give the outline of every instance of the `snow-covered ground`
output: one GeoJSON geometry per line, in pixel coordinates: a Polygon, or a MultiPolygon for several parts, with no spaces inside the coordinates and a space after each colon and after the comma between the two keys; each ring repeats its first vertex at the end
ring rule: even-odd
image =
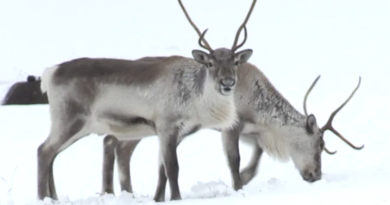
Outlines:
{"type": "MultiPolygon", "coordinates": [[[[308,110],[316,115],[319,124],[324,124],[332,111],[344,101],[358,83],[358,76],[362,77],[361,87],[346,107],[339,113],[334,122],[336,128],[356,145],[366,144],[362,151],[353,150],[330,132],[325,133],[326,146],[331,150],[339,150],[335,156],[323,154],[323,179],[312,184],[303,181],[292,163],[280,163],[265,155],[262,159],[259,175],[239,193],[232,191],[230,174],[222,151],[220,133],[210,130],[201,130],[183,142],[178,149],[180,169],[179,183],[184,200],[167,204],[273,204],[297,203],[302,204],[339,204],[343,203],[390,204],[390,107],[389,77],[390,59],[390,0],[342,0],[314,1],[258,0],[247,27],[249,32],[248,39],[244,47],[255,49],[250,61],[258,66],[278,89],[301,112],[304,94],[317,75],[322,74],[321,78],[308,100],[308,110]]],[[[82,1],[70,0],[55,1],[47,0],[0,0],[0,98],[4,96],[6,90],[16,81],[25,79],[28,74],[40,75],[44,68],[63,61],[81,57],[108,57],[133,59],[145,56],[168,55],[181,55],[191,57],[191,49],[198,49],[198,36],[185,18],[177,1],[145,0],[115,0],[111,1],[95,0],[82,1]]],[[[144,139],[136,149],[131,164],[131,169],[135,199],[126,193],[121,193],[118,180],[115,173],[115,189],[117,196],[108,195],[101,197],[96,194],[101,189],[102,138],[93,135],[79,141],[58,156],[54,165],[55,180],[61,204],[116,204],[151,203],[157,183],[157,157],[158,145],[156,136],[144,139]]],[[[36,149],[47,136],[50,124],[47,105],[0,107],[0,204],[41,204],[36,199],[36,149]]],[[[206,37],[212,48],[232,46],[237,27],[243,22],[252,0],[182,0],[192,18],[201,30],[209,28],[206,37]]],[[[241,149],[243,167],[248,161],[250,150],[242,144],[241,149]]],[[[170,195],[167,188],[167,200],[170,195]]]]}

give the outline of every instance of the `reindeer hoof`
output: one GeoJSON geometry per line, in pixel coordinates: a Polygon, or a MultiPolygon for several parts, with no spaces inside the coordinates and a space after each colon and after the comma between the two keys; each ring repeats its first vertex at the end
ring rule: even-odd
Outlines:
{"type": "Polygon", "coordinates": [[[156,202],[164,202],[165,201],[165,197],[154,197],[153,201],[154,200],[156,202]]]}
{"type": "Polygon", "coordinates": [[[238,183],[233,186],[235,191],[242,190],[243,188],[243,186],[241,182],[239,183],[238,183]]]}
{"type": "Polygon", "coordinates": [[[175,195],[177,196],[172,196],[171,199],[171,201],[175,201],[182,200],[182,199],[180,195],[175,195]]]}

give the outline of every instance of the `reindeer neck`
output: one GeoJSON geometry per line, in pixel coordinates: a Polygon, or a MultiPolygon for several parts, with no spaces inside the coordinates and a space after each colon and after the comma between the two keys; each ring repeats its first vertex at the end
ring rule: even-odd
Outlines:
{"type": "Polygon", "coordinates": [[[258,120],[270,126],[279,128],[284,127],[287,129],[291,129],[295,127],[299,128],[305,126],[306,116],[302,114],[293,107],[288,100],[283,97],[276,89],[261,71],[259,71],[253,75],[252,82],[252,96],[249,102],[253,107],[256,113],[258,120]]]}

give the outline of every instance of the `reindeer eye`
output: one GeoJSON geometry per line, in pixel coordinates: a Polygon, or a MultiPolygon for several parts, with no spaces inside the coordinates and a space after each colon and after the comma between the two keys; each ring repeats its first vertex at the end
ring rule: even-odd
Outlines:
{"type": "Polygon", "coordinates": [[[238,66],[239,65],[239,61],[235,61],[235,66],[238,66]]]}
{"type": "Polygon", "coordinates": [[[208,67],[213,67],[213,63],[211,62],[209,62],[208,65],[208,67]]]}

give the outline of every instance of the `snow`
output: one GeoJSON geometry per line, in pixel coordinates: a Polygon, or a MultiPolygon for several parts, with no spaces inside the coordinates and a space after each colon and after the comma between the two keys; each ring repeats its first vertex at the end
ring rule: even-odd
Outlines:
{"type": "MultiPolygon", "coordinates": [[[[250,61],[258,66],[282,94],[301,112],[304,93],[318,74],[322,76],[308,99],[308,111],[315,114],[320,125],[326,122],[331,112],[345,100],[358,83],[358,76],[362,77],[361,86],[352,99],[336,117],[333,124],[344,136],[357,145],[365,144],[365,149],[356,152],[330,132],[325,133],[326,146],[330,151],[339,150],[332,156],[322,153],[323,179],[311,184],[303,181],[291,162],[281,163],[264,155],[261,161],[260,174],[239,193],[231,189],[231,178],[221,144],[220,133],[212,130],[202,130],[192,135],[178,147],[180,169],[179,182],[183,200],[172,202],[167,200],[166,204],[241,204],[284,204],[288,203],[311,204],[349,203],[390,204],[390,132],[388,128],[390,116],[389,100],[390,34],[390,2],[386,0],[344,0],[312,1],[263,0],[258,1],[247,26],[249,34],[244,48],[255,49],[250,61]]],[[[106,57],[136,59],[145,56],[181,55],[191,57],[191,49],[200,49],[197,43],[198,36],[185,18],[177,1],[143,0],[126,1],[122,0],[108,1],[96,0],[82,1],[18,0],[10,1],[0,0],[0,98],[15,81],[25,80],[28,74],[40,76],[45,67],[78,57],[106,57]]],[[[61,205],[74,204],[154,204],[153,197],[157,182],[157,157],[158,145],[156,136],[144,139],[135,150],[131,163],[131,172],[134,196],[121,192],[116,172],[114,178],[116,196],[110,195],[100,196],[102,161],[102,137],[92,135],[79,141],[59,155],[54,164],[54,176],[61,205]]],[[[0,106],[0,204],[51,204],[50,200],[38,201],[36,186],[36,149],[48,135],[50,124],[47,105],[31,105],[27,106],[0,106]]],[[[252,0],[199,0],[195,1],[183,0],[184,5],[201,31],[209,27],[206,37],[212,47],[230,47],[233,43],[236,30],[244,19],[252,0]]],[[[242,168],[249,160],[250,149],[241,143],[242,168]]],[[[166,200],[171,195],[168,187],[166,200]]]]}

